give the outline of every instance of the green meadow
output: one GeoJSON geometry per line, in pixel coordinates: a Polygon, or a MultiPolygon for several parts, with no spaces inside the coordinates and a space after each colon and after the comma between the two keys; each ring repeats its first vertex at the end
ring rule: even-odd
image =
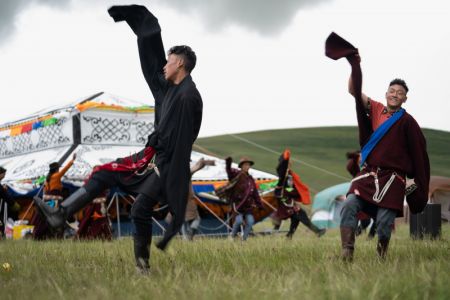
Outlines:
{"type": "Polygon", "coordinates": [[[50,241],[38,242],[27,240],[14,241],[6,240],[0,241],[0,263],[8,263],[12,266],[10,270],[0,269],[0,294],[2,300],[11,299],[450,299],[450,289],[448,272],[450,268],[450,226],[445,223],[441,240],[414,240],[409,237],[409,229],[407,225],[398,226],[392,240],[386,261],[380,261],[375,254],[376,241],[363,236],[357,237],[355,261],[348,265],[338,260],[340,240],[338,230],[328,231],[323,237],[318,238],[301,225],[293,240],[289,241],[283,235],[257,236],[245,242],[211,238],[196,238],[192,243],[176,238],[165,253],[152,247],[151,266],[151,276],[137,276],[133,263],[131,237],[109,242],[50,241]]]}
{"type": "MultiPolygon", "coordinates": [[[[410,238],[408,224],[399,224],[393,236],[386,261],[380,261],[375,254],[376,241],[362,236],[357,238],[354,263],[346,264],[338,259],[340,251],[339,230],[329,230],[323,237],[318,238],[301,224],[292,241],[279,234],[252,237],[246,242],[215,238],[197,237],[192,243],[176,238],[165,253],[152,247],[150,276],[137,275],[134,266],[131,237],[108,242],[96,241],[64,241],[0,240],[0,264],[8,263],[10,267],[0,267],[0,299],[249,299],[450,299],[449,271],[450,267],[450,225],[446,222],[442,227],[442,238],[438,240],[414,240],[410,238]]],[[[236,162],[240,156],[247,155],[256,161],[255,168],[273,173],[280,153],[287,147],[291,149],[293,156],[293,167],[310,187],[313,194],[327,187],[350,179],[345,169],[345,152],[357,149],[357,132],[355,127],[331,127],[265,131],[203,138],[197,140],[195,150],[223,157],[232,156],[236,162]]],[[[423,130],[427,138],[432,175],[450,176],[450,159],[447,152],[450,147],[450,133],[433,130],[423,130]]],[[[256,225],[255,232],[271,227],[268,221],[256,225]]]]}
{"type": "MultiPolygon", "coordinates": [[[[242,155],[247,155],[255,161],[254,168],[274,174],[279,156],[285,148],[290,148],[293,157],[292,168],[298,172],[304,182],[308,184],[313,194],[327,187],[350,180],[350,176],[345,169],[346,165],[345,153],[359,148],[357,127],[321,127],[319,128],[303,128],[261,131],[217,136],[197,139],[195,150],[212,154],[221,157],[231,156],[237,163],[242,155]]],[[[450,177],[450,132],[424,129],[424,134],[427,140],[427,148],[431,165],[431,175],[450,177]]]]}

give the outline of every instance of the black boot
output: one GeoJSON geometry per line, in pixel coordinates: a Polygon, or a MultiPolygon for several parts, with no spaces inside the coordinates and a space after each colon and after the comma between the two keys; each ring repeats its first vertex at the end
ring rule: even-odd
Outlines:
{"type": "Polygon", "coordinates": [[[385,260],[386,257],[389,244],[389,239],[381,239],[383,240],[378,240],[377,247],[377,252],[379,257],[383,260],[385,260]]]}
{"type": "Polygon", "coordinates": [[[298,213],[293,215],[292,214],[291,219],[290,228],[286,236],[288,239],[292,239],[293,235],[295,232],[299,224],[300,220],[298,213]]]}
{"type": "Polygon", "coordinates": [[[321,229],[317,227],[317,226],[312,223],[311,224],[309,228],[311,230],[318,236],[316,237],[320,237],[326,233],[326,229],[324,228],[321,229]]]}
{"type": "Polygon", "coordinates": [[[312,223],[306,213],[302,208],[298,213],[297,212],[300,222],[301,222],[308,228],[312,231],[319,237],[321,237],[326,231],[326,229],[320,229],[312,223]]]}
{"type": "Polygon", "coordinates": [[[376,233],[376,225],[375,220],[374,220],[369,232],[368,237],[368,239],[373,239],[375,237],[376,233]]]}
{"type": "Polygon", "coordinates": [[[149,275],[150,271],[149,261],[150,255],[150,247],[152,236],[138,236],[134,235],[134,251],[136,263],[136,266],[137,272],[143,275],[149,275]]]}
{"type": "Polygon", "coordinates": [[[58,228],[63,227],[65,223],[67,218],[78,211],[89,203],[93,198],[86,190],[83,186],[75,192],[62,202],[58,208],[51,207],[45,203],[42,199],[36,196],[33,198],[36,204],[44,215],[49,226],[53,228],[58,228]]]}

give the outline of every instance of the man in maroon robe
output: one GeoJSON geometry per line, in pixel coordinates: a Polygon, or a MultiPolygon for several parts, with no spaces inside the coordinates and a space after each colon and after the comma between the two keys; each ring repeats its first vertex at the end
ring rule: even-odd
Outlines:
{"type": "MultiPolygon", "coordinates": [[[[420,127],[412,116],[403,111],[401,117],[384,133],[366,157],[362,159],[363,163],[361,170],[352,181],[342,212],[341,222],[342,258],[346,261],[352,261],[355,242],[355,230],[357,226],[357,214],[361,211],[375,217],[378,237],[377,250],[378,254],[382,259],[386,256],[392,228],[396,216],[402,216],[407,178],[413,179],[416,189],[408,195],[406,199],[412,212],[417,213],[423,211],[428,199],[428,191],[430,172],[429,160],[426,150],[426,142],[420,127]]],[[[373,141],[374,134],[379,127],[396,113],[402,110],[402,105],[406,102],[408,89],[406,83],[400,79],[395,79],[390,82],[386,95],[386,106],[371,99],[362,92],[362,75],[358,50],[333,32],[326,41],[326,55],[333,59],[346,58],[352,67],[352,71],[349,83],[349,92],[355,97],[360,143],[364,155],[365,146],[373,141]]]]}
{"type": "Polygon", "coordinates": [[[229,180],[237,180],[231,192],[230,198],[232,202],[232,208],[235,215],[231,236],[229,237],[233,238],[236,237],[239,229],[245,219],[245,224],[242,239],[245,241],[252,229],[252,227],[255,222],[254,217],[252,212],[254,207],[263,208],[262,202],[254,179],[249,173],[249,169],[255,163],[247,157],[242,157],[238,166],[239,166],[240,170],[231,167],[232,162],[232,158],[228,157],[226,160],[226,170],[229,180]]]}

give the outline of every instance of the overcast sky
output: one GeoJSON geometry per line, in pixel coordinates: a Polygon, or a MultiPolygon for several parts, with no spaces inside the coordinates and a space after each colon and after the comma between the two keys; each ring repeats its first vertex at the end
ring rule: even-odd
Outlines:
{"type": "MultiPolygon", "coordinates": [[[[346,61],[332,61],[324,56],[324,42],[330,31],[335,31],[360,49],[364,77],[363,90],[368,95],[383,102],[388,82],[396,76],[405,79],[410,88],[408,100],[404,107],[414,116],[422,127],[450,131],[450,75],[450,1],[384,0],[371,1],[359,0],[172,0],[134,1],[146,5],[159,19],[166,49],[175,44],[188,44],[196,51],[198,58],[197,66],[192,75],[204,100],[204,117],[200,136],[277,128],[347,125],[356,125],[353,100],[346,91],[350,69],[346,61]]],[[[0,124],[24,117],[45,107],[69,102],[102,91],[150,104],[154,102],[140,70],[135,36],[125,23],[114,23],[107,13],[107,8],[114,4],[126,4],[132,1],[82,0],[0,0],[0,124]]]]}

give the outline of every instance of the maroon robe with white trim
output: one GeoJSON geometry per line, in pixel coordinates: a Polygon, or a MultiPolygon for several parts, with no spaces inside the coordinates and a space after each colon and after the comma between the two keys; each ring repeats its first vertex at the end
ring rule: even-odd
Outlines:
{"type": "MultiPolygon", "coordinates": [[[[380,141],[367,158],[366,162],[369,167],[362,170],[356,177],[379,168],[383,169],[378,173],[380,190],[384,187],[394,171],[402,177],[414,178],[417,189],[406,198],[412,213],[422,212],[428,200],[430,168],[426,147],[426,142],[420,127],[412,116],[405,112],[404,116],[395,123],[380,141]]],[[[359,131],[359,137],[361,148],[367,142],[373,130],[369,119],[363,106],[361,89],[362,85],[362,74],[358,56],[358,50],[352,45],[333,32],[327,39],[325,46],[326,55],[335,60],[345,57],[349,62],[352,68],[351,74],[354,88],[354,94],[359,131]]],[[[375,190],[375,184],[373,175],[352,183],[349,193],[359,194],[362,199],[379,206],[396,210],[398,216],[403,216],[403,202],[405,194],[405,182],[396,176],[390,187],[382,200],[378,203],[372,200],[375,190]]]]}

